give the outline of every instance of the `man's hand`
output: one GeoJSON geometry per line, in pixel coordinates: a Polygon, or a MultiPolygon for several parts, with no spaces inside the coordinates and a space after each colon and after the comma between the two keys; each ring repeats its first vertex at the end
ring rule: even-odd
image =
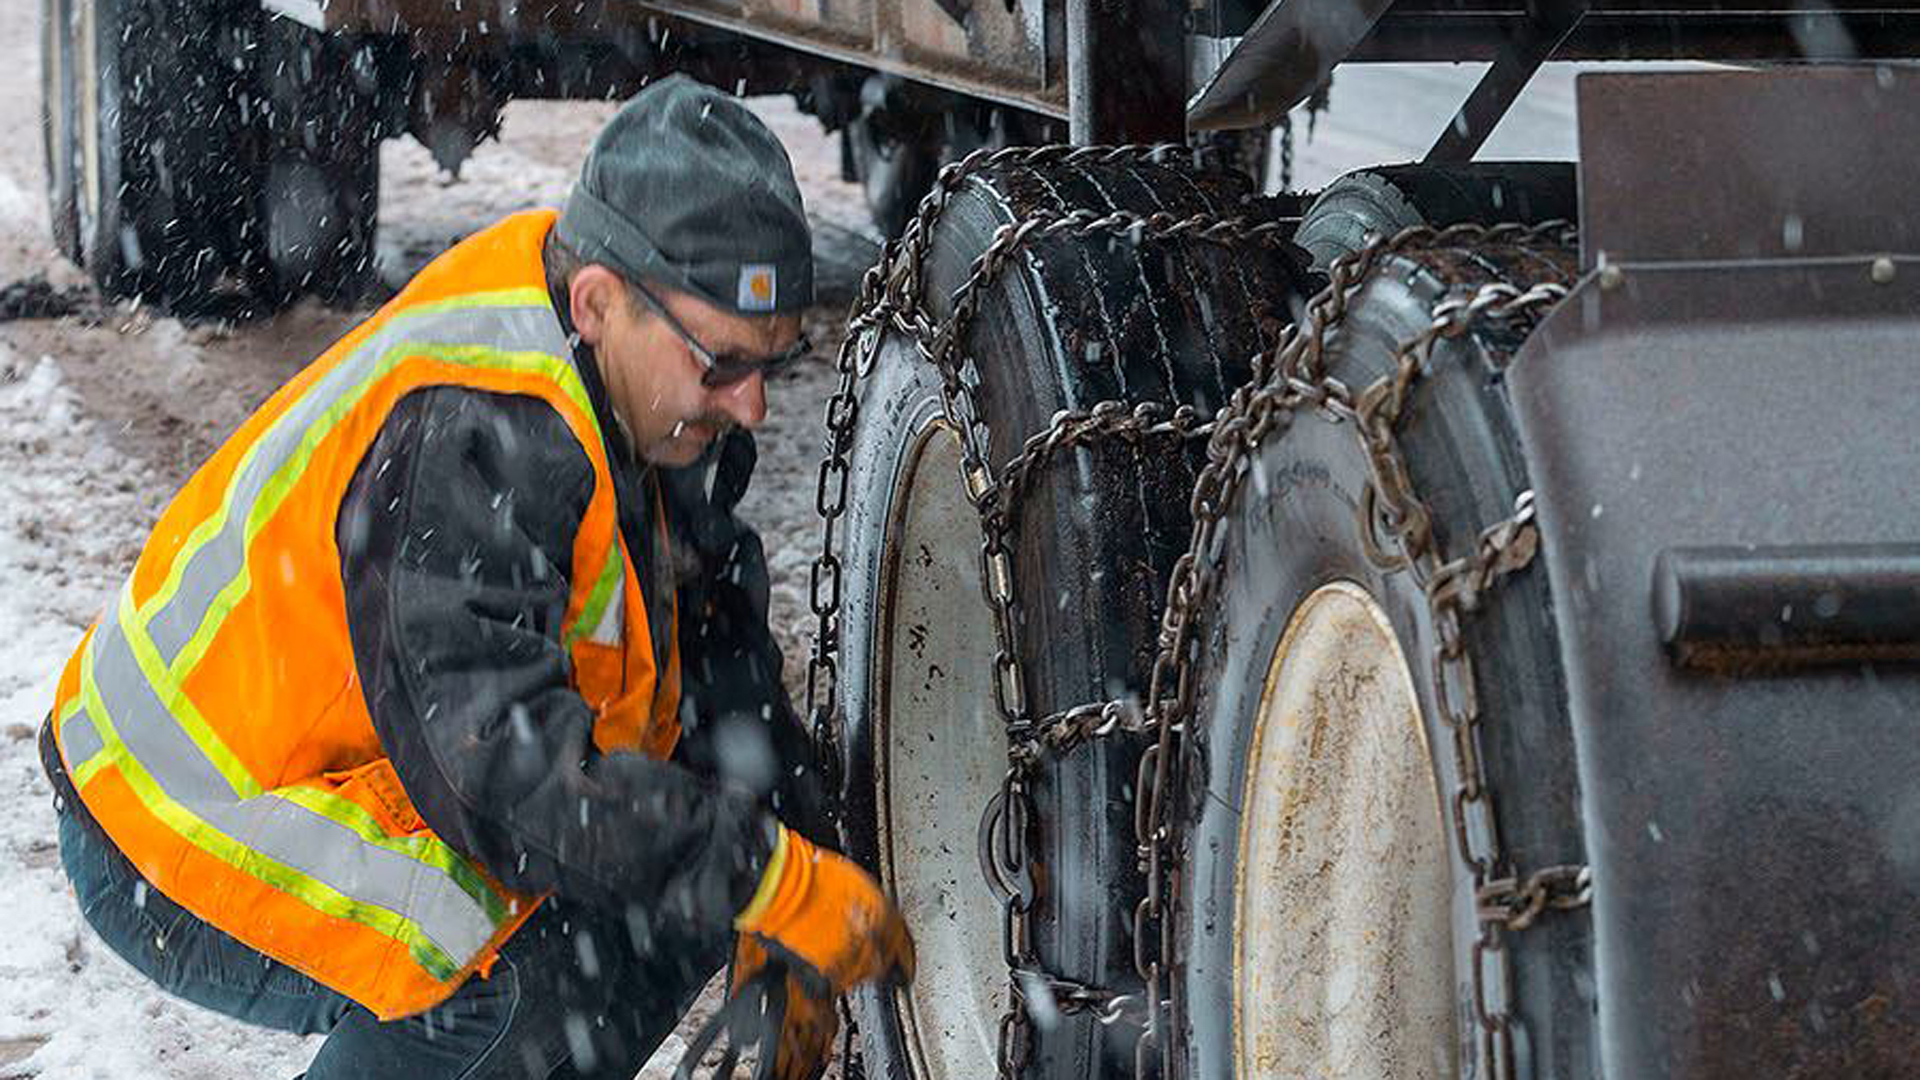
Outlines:
{"type": "Polygon", "coordinates": [[[856,985],[884,977],[910,982],[914,969],[914,948],[903,918],[870,875],[842,855],[819,849],[797,833],[781,825],[776,846],[754,898],[735,921],[737,931],[767,940],[776,951],[792,957],[826,985],[813,987],[816,995],[830,999],[856,985]]]}
{"type": "MultiPolygon", "coordinates": [[[[833,999],[816,997],[791,974],[785,974],[785,1006],[773,1075],[778,1080],[815,1080],[822,1075],[831,1057],[833,1040],[839,1028],[833,999]]],[[[732,993],[737,994],[755,977],[766,971],[770,958],[766,948],[753,935],[741,934],[738,940],[730,985],[732,993]]]]}

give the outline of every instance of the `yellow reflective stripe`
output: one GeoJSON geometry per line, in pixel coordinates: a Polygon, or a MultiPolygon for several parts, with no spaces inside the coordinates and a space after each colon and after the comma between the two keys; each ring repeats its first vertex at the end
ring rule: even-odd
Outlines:
{"type": "Polygon", "coordinates": [[[76,789],[84,787],[95,774],[108,765],[113,763],[113,755],[109,752],[103,752],[95,755],[86,762],[70,771],[70,779],[76,789]]]}
{"type": "MultiPolygon", "coordinates": [[[[81,696],[100,729],[105,749],[93,760],[114,765],[151,814],[198,849],[236,869],[298,899],[321,912],[358,924],[405,944],[415,962],[435,978],[445,980],[458,973],[462,965],[432,942],[415,922],[389,910],[354,900],[325,884],[253,850],[219,831],[168,796],[142,763],[128,751],[106,709],[94,680],[91,649],[82,655],[81,696]]],[[[85,778],[74,776],[76,786],[84,786],[85,778]]]]}
{"type": "MultiPolygon", "coordinates": [[[[268,437],[294,410],[294,403],[289,403],[284,415],[252,442],[230,473],[227,488],[215,513],[195,526],[175,556],[162,586],[138,609],[143,626],[174,596],[195,554],[222,531],[233,510],[236,492],[252,461],[270,441],[268,437]]],[[[369,338],[389,332],[413,320],[463,309],[524,306],[550,306],[551,301],[544,287],[525,287],[474,293],[410,307],[373,331],[369,338]]],[[[576,405],[598,427],[584,387],[570,363],[560,362],[566,373],[556,380],[576,405]]],[[[353,354],[341,359],[340,364],[353,363],[353,354]]],[[[364,382],[355,390],[364,391],[364,382]]]]}
{"type": "MultiPolygon", "coordinates": [[[[116,762],[115,750],[124,753],[124,749],[103,730],[102,735],[104,749],[69,771],[70,780],[76,790],[84,788],[91,778],[103,768],[116,762]]],[[[85,697],[85,689],[83,685],[81,699],[85,697]]],[[[89,662],[83,659],[83,664],[89,662]]]]}
{"type": "MultiPolygon", "coordinates": [[[[297,485],[319,444],[370,389],[408,357],[422,356],[470,367],[547,375],[563,385],[562,371],[585,393],[571,364],[542,352],[504,352],[487,346],[401,343],[390,348],[351,392],[321,414],[307,431],[296,451],[267,483],[248,515],[244,535],[247,548],[297,485]]],[[[251,586],[251,560],[243,560],[240,572],[219,591],[207,617],[168,671],[145,631],[125,606],[131,602],[130,592],[123,593],[122,628],[143,671],[158,696],[208,758],[243,798],[259,794],[262,790],[177,684],[203,658],[231,610],[245,597],[251,586]]],[[[367,841],[441,869],[466,862],[437,839],[416,845],[410,839],[386,837],[377,827],[367,841]]],[[[317,802],[311,808],[359,832],[351,817],[361,809],[351,801],[311,789],[303,789],[317,802]]],[[[455,875],[459,885],[485,907],[496,924],[504,915],[498,896],[467,869],[466,875],[455,875]]]]}
{"type": "MultiPolygon", "coordinates": [[[[241,558],[238,572],[220,590],[197,621],[197,630],[170,666],[165,664],[144,625],[177,594],[196,553],[222,533],[236,508],[241,481],[275,429],[271,427],[250,445],[228,481],[228,488],[216,512],[198,524],[176,556],[164,585],[138,612],[132,610],[130,584],[122,596],[118,623],[145,681],[185,733],[242,798],[261,795],[261,788],[180,688],[178,683],[205,655],[226,616],[251,588],[250,560],[241,558]]],[[[295,450],[260,487],[243,524],[243,552],[296,487],[319,444],[376,383],[413,355],[463,366],[543,375],[570,399],[598,437],[591,404],[577,372],[568,361],[544,351],[508,351],[484,345],[400,342],[381,352],[370,373],[310,422],[295,450]]],[[[470,863],[436,838],[386,836],[374,819],[359,805],[324,790],[282,789],[273,794],[293,802],[352,831],[368,843],[430,867],[452,879],[496,926],[509,917],[500,896],[486,884],[470,863]]],[[[369,908],[295,869],[255,852],[249,857],[274,869],[258,877],[304,900],[313,895],[315,907],[336,915],[341,904],[369,908]]],[[[412,318],[477,307],[547,306],[545,290],[530,288],[471,295],[412,308],[375,333],[412,318]]],[[[116,752],[97,754],[84,774],[88,778],[107,764],[133,760],[110,726],[102,734],[116,752]]],[[[224,840],[218,829],[188,814],[200,829],[224,840]]],[[[140,765],[156,797],[166,797],[140,765]]],[[[202,847],[185,827],[176,829],[202,847]]],[[[384,933],[383,925],[365,924],[384,933]]],[[[220,856],[242,870],[247,867],[220,856]]],[[[436,953],[445,953],[421,938],[436,953]]]]}
{"type": "Polygon", "coordinates": [[[623,585],[623,564],[618,543],[610,543],[594,586],[578,619],[563,635],[564,644],[569,648],[581,637],[588,635],[597,629],[617,590],[623,585]]]}
{"type": "Polygon", "coordinates": [[[380,329],[392,327],[417,316],[439,314],[457,310],[480,307],[551,306],[551,297],[544,286],[523,286],[468,293],[436,301],[413,304],[391,317],[380,329]]]}
{"type": "MultiPolygon", "coordinates": [[[[545,375],[565,387],[570,381],[580,400],[585,401],[585,388],[570,364],[545,352],[507,352],[479,345],[443,345],[401,342],[388,350],[352,391],[321,414],[306,432],[297,450],[269,481],[249,512],[244,533],[247,547],[297,485],[319,444],[372,386],[410,356],[424,356],[464,366],[545,375]]],[[[261,794],[262,789],[181,689],[178,683],[205,655],[228,613],[244,598],[251,585],[251,561],[242,561],[240,573],[217,594],[211,612],[168,670],[131,607],[131,591],[122,591],[121,627],[145,677],[170,713],[243,799],[261,794]]],[[[458,886],[476,900],[496,926],[508,916],[500,896],[484,883],[468,862],[437,838],[389,838],[359,805],[328,792],[302,787],[296,802],[360,834],[366,842],[406,856],[453,877],[458,886]]],[[[184,552],[176,566],[184,566],[191,552],[184,552]]],[[[168,584],[177,588],[178,576],[168,584]]]]}
{"type": "MultiPolygon", "coordinates": [[[[83,762],[66,762],[70,781],[77,789],[107,763],[107,754],[96,753],[83,762]]],[[[83,694],[77,690],[72,697],[59,706],[56,717],[57,724],[63,725],[83,710],[83,694]]],[[[90,655],[94,642],[89,638],[85,652],[90,655]]]]}
{"type": "MultiPolygon", "coordinates": [[[[580,379],[568,362],[542,352],[505,352],[483,345],[449,345],[403,342],[391,347],[375,364],[369,374],[319,416],[307,430],[295,451],[269,480],[249,510],[243,533],[243,548],[250,550],[254,539],[297,486],[318,447],[343,417],[349,414],[369,390],[409,356],[423,356],[467,367],[546,375],[564,386],[569,375],[577,386],[580,379]]],[[[183,678],[200,662],[230,612],[251,589],[251,559],[242,559],[239,572],[216,595],[198,629],[176,657],[171,669],[174,678],[183,678]]],[[[225,519],[227,509],[224,503],[219,517],[225,519]]],[[[187,553],[175,565],[184,567],[187,553]]]]}
{"type": "MultiPolygon", "coordinates": [[[[274,791],[276,796],[297,803],[355,832],[365,843],[401,854],[445,873],[482,908],[496,926],[507,916],[503,902],[464,858],[435,837],[389,837],[370,814],[351,800],[320,789],[292,787],[274,791]]],[[[121,592],[119,629],[158,700],[242,799],[257,797],[266,792],[209,724],[192,701],[166,671],[149,637],[134,619],[129,587],[121,592]]],[[[106,755],[97,755],[87,763],[86,775],[91,776],[106,755]]],[[[88,651],[89,671],[92,647],[88,651]]]]}

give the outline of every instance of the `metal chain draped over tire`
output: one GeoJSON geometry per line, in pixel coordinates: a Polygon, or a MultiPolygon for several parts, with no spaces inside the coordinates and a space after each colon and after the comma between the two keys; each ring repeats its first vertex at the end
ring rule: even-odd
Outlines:
{"type": "Polygon", "coordinates": [[[809,593],[817,631],[808,669],[808,711],[825,760],[835,761],[841,564],[834,548],[846,502],[861,373],[870,369],[886,333],[901,334],[940,375],[943,414],[959,436],[966,493],[981,519],[983,584],[995,627],[993,693],[1009,739],[1009,768],[980,825],[981,866],[1003,907],[1004,950],[1012,991],[999,1027],[998,1066],[1007,1080],[1021,1076],[1033,1044],[1027,996],[1045,993],[1059,1014],[1091,1013],[1101,1023],[1140,1027],[1133,1071],[1143,1080],[1157,1057],[1161,1075],[1171,1075],[1166,959],[1173,954],[1165,905],[1177,886],[1168,798],[1196,690],[1190,673],[1196,617],[1217,584],[1215,535],[1260,440],[1301,411],[1356,425],[1372,467],[1361,531],[1385,565],[1408,569],[1426,592],[1440,637],[1432,669],[1462,782],[1451,803],[1457,850],[1472,874],[1483,929],[1474,949],[1474,1008],[1485,1058],[1496,1077],[1512,1075],[1511,996],[1503,931],[1524,929],[1544,911],[1583,904],[1591,886],[1582,868],[1556,867],[1522,878],[1504,863],[1477,748],[1478,711],[1459,621],[1499,578],[1528,564],[1537,543],[1529,494],[1522,494],[1513,517],[1487,528],[1473,552],[1445,563],[1433,547],[1429,516],[1398,450],[1396,423],[1436,344],[1486,320],[1527,321],[1566,294],[1563,283],[1546,283],[1524,291],[1496,285],[1441,303],[1427,332],[1400,349],[1396,371],[1356,396],[1323,369],[1327,341],[1372,269],[1386,256],[1422,246],[1561,237],[1568,225],[1422,228],[1379,240],[1333,265],[1328,287],[1308,304],[1305,320],[1255,361],[1254,376],[1210,422],[1186,405],[1107,401],[1081,412],[1061,411],[998,470],[987,462],[988,432],[960,346],[986,289],[1028,244],[1042,237],[1117,235],[1134,241],[1188,239],[1231,245],[1285,241],[1293,223],[1216,215],[1080,211],[1035,215],[1000,227],[950,298],[948,318],[937,322],[927,302],[926,261],[940,216],[969,176],[996,167],[1167,161],[1186,152],[1173,146],[1047,147],[982,151],[943,169],[906,231],[864,277],[836,358],[838,385],[826,408],[827,446],[817,478],[816,509],[822,520],[822,547],[812,566],[809,593]],[[1145,705],[1097,701],[1034,719],[1018,649],[1019,612],[1010,545],[1021,501],[1034,477],[1064,449],[1113,441],[1206,438],[1208,462],[1193,493],[1190,547],[1174,567],[1145,705]],[[1035,812],[1027,791],[1034,768],[1087,742],[1117,735],[1148,738],[1134,788],[1137,852],[1148,885],[1133,914],[1135,964],[1144,993],[1088,986],[1042,970],[1032,950],[1031,918],[1037,899],[1026,837],[1035,812]],[[1375,537],[1388,536],[1397,550],[1388,553],[1375,537]]]}
{"type": "MultiPolygon", "coordinates": [[[[1371,242],[1330,266],[1328,286],[1308,304],[1305,319],[1255,364],[1256,377],[1214,418],[1208,458],[1191,500],[1193,527],[1189,548],[1174,568],[1148,700],[1155,745],[1141,764],[1140,791],[1150,793],[1135,822],[1148,873],[1148,888],[1135,915],[1137,936],[1159,925],[1159,956],[1141,959],[1149,999],[1158,1002],[1172,943],[1163,908],[1172,887],[1168,853],[1174,825],[1167,817],[1171,764],[1186,754],[1184,719],[1191,717],[1197,691],[1192,668],[1198,613],[1206,610],[1220,579],[1218,532],[1263,441],[1304,414],[1353,425],[1365,451],[1370,472],[1357,524],[1371,560],[1383,569],[1408,571],[1426,596],[1438,643],[1429,661],[1436,699],[1450,740],[1458,782],[1449,803],[1455,850],[1473,881],[1480,931],[1472,949],[1472,1001],[1480,1063],[1493,1078],[1514,1076],[1512,985],[1505,933],[1526,929],[1545,909],[1566,910],[1589,902],[1592,880],[1584,867],[1555,867],[1522,877],[1507,863],[1479,750],[1479,709],[1461,623],[1501,578],[1529,564],[1538,546],[1531,491],[1516,496],[1514,514],[1482,530],[1473,551],[1445,561],[1434,543],[1431,512],[1416,493],[1398,435],[1404,407],[1439,344],[1490,320],[1528,328],[1569,290],[1562,282],[1545,282],[1524,290],[1497,283],[1440,302],[1427,329],[1397,349],[1394,370],[1356,394],[1326,370],[1329,345],[1375,268],[1392,255],[1452,245],[1571,239],[1571,225],[1553,221],[1540,225],[1417,227],[1371,242]]],[[[1135,1072],[1143,1074],[1156,1041],[1163,1075],[1170,1074],[1172,1047],[1163,1041],[1164,1023],[1144,1032],[1135,1072]]]]}

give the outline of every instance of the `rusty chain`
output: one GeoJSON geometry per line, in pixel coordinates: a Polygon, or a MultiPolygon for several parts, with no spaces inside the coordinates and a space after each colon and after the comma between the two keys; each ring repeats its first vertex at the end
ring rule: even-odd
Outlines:
{"type": "Polygon", "coordinates": [[[860,370],[870,367],[884,330],[898,332],[940,376],[943,412],[959,438],[966,491],[982,522],[981,575],[995,624],[994,697],[1010,738],[1009,766],[1002,788],[983,814],[980,845],[987,881],[1003,904],[1004,950],[1010,973],[1009,1003],[1000,1025],[999,1071],[1006,1078],[1020,1075],[1032,1047],[1030,993],[1046,992],[1060,1013],[1091,1012],[1103,1025],[1136,1019],[1146,1010],[1141,998],[1040,973],[1031,945],[1035,890],[1025,838],[1033,817],[1027,775],[1044,757],[1117,732],[1145,734],[1144,718],[1117,701],[1079,707],[1032,722],[1017,644],[1019,617],[1013,578],[1011,519],[1024,486],[1046,461],[1067,447],[1114,440],[1204,437],[1208,429],[1193,408],[1106,402],[1085,413],[1063,412],[1026,444],[1021,455],[996,472],[987,461],[987,432],[959,348],[988,284],[1030,243],[1046,237],[1109,234],[1135,242],[1183,239],[1229,244],[1285,239],[1293,223],[1196,214],[1071,211],[1055,215],[1037,215],[1000,227],[951,296],[948,318],[936,324],[926,302],[925,263],[934,228],[951,197],[972,173],[1006,164],[1036,166],[1166,160],[1185,155],[1185,148],[1166,146],[1016,148],[980,152],[943,169],[906,230],[865,278],[836,363],[840,383],[827,408],[828,450],[818,477],[816,507],[824,520],[822,552],[814,562],[809,594],[817,621],[815,646],[809,667],[809,709],[818,739],[831,741],[835,716],[840,563],[833,549],[838,518],[844,510],[860,370]]]}
{"type": "Polygon", "coordinates": [[[870,368],[886,331],[901,334],[940,376],[943,412],[959,438],[966,491],[982,522],[981,572],[997,635],[992,688],[1009,736],[1009,770],[981,820],[982,869],[1003,907],[1003,946],[1011,988],[999,1029],[1000,1076],[1018,1078],[1032,1052],[1032,994],[1045,994],[1059,1014],[1091,1013],[1099,1023],[1138,1026],[1135,1075],[1142,1080],[1156,1048],[1162,1075],[1170,1075],[1163,959],[1172,955],[1172,924],[1163,915],[1178,873],[1169,857],[1168,784],[1196,693],[1192,677],[1195,618],[1215,589],[1217,568],[1196,554],[1216,552],[1217,529],[1261,439],[1303,412],[1356,425],[1371,466],[1360,531],[1370,557],[1387,569],[1407,569],[1426,593],[1438,638],[1432,673],[1460,779],[1451,804],[1457,850],[1472,875],[1482,930],[1473,948],[1474,1013],[1484,1058],[1496,1077],[1512,1076],[1511,976],[1503,933],[1523,930],[1544,912],[1583,905],[1592,889],[1585,867],[1553,867],[1522,878],[1494,875],[1504,864],[1477,747],[1478,709],[1459,621],[1500,578],[1528,564],[1537,545],[1530,493],[1521,494],[1513,516],[1483,530],[1473,552],[1444,564],[1433,549],[1430,512],[1415,494],[1395,428],[1435,346],[1487,320],[1528,320],[1566,295],[1557,282],[1525,290],[1495,283],[1437,305],[1431,327],[1397,352],[1395,370],[1356,395],[1325,371],[1328,339],[1381,259],[1420,247],[1564,238],[1567,225],[1421,228],[1382,238],[1336,262],[1323,289],[1275,347],[1256,358],[1254,377],[1215,418],[1203,419],[1192,406],[1108,401],[1081,412],[1061,411],[998,471],[987,464],[987,431],[959,348],[985,289],[1025,246],[1038,238],[1106,233],[1134,240],[1190,239],[1233,244],[1285,237],[1293,224],[1218,216],[1079,212],[1037,215],[1000,227],[951,298],[949,316],[937,324],[926,303],[925,260],[939,216],[969,175],[995,166],[1163,161],[1180,147],[1020,147],[979,153],[943,169],[905,232],[865,276],[835,363],[839,382],[826,410],[827,443],[815,494],[824,534],[809,582],[817,635],[808,671],[808,712],[830,758],[835,735],[840,564],[833,547],[845,506],[860,373],[870,368]],[[1015,516],[1033,477],[1066,448],[1153,438],[1207,439],[1208,462],[1193,493],[1191,544],[1174,568],[1145,706],[1117,701],[1083,704],[1037,720],[1031,718],[1017,645],[1019,620],[1010,543],[1015,516]],[[1037,896],[1026,836],[1035,814],[1027,791],[1031,769],[1086,742],[1121,734],[1150,737],[1136,777],[1135,832],[1147,888],[1133,915],[1135,963],[1143,994],[1096,988],[1041,970],[1032,951],[1032,913],[1037,896]]]}
{"type": "MultiPolygon", "coordinates": [[[[1437,637],[1431,671],[1443,724],[1450,731],[1456,783],[1450,807],[1456,850],[1474,884],[1480,932],[1472,948],[1473,1009],[1479,1058],[1496,1079],[1514,1076],[1511,967],[1504,934],[1528,928],[1544,910],[1583,906],[1592,893],[1585,867],[1553,867],[1522,878],[1508,872],[1478,747],[1480,715],[1460,617],[1477,609],[1487,591],[1503,577],[1529,564],[1538,545],[1531,491],[1520,493],[1513,515],[1481,531],[1472,552],[1444,563],[1434,543],[1431,512],[1416,493],[1397,433],[1405,405],[1440,342],[1466,333],[1484,320],[1532,320],[1566,295],[1565,285],[1548,282],[1523,291],[1498,282],[1440,302],[1427,329],[1397,350],[1392,370],[1356,394],[1327,371],[1328,350],[1351,304],[1385,258],[1429,247],[1569,239],[1570,225],[1556,222],[1539,225],[1420,227],[1376,239],[1330,266],[1328,286],[1307,304],[1305,316],[1256,367],[1256,375],[1215,418],[1207,466],[1195,486],[1189,547],[1173,571],[1148,698],[1156,741],[1140,764],[1139,789],[1151,797],[1137,806],[1136,831],[1148,887],[1135,913],[1136,948],[1157,923],[1159,956],[1137,956],[1149,1001],[1161,1001],[1162,959],[1172,955],[1172,928],[1162,906],[1169,897],[1167,783],[1171,763],[1185,753],[1183,721],[1192,714],[1197,689],[1192,675],[1198,613],[1206,609],[1219,582],[1219,529],[1263,439],[1305,414],[1354,425],[1367,455],[1369,475],[1357,524],[1370,558],[1384,570],[1406,570],[1425,593],[1437,637]]],[[[1172,1049],[1159,1024],[1149,1024],[1136,1056],[1136,1075],[1144,1076],[1149,1055],[1158,1048],[1162,1075],[1170,1074],[1172,1049]]]]}

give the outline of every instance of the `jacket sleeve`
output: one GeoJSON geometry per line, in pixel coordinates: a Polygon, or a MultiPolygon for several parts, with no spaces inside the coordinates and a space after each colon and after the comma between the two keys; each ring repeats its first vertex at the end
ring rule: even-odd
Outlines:
{"type": "Polygon", "coordinates": [[[700,464],[663,471],[663,493],[673,527],[676,550],[690,555],[679,586],[679,640],[682,658],[683,734],[676,755],[701,772],[724,776],[763,797],[775,816],[816,843],[838,849],[830,815],[830,779],[816,753],[815,743],[793,708],[782,679],[784,657],[768,625],[769,583],[767,564],[760,536],[738,516],[735,509],[753,473],[758,454],[750,434],[736,430],[721,439],[700,464]]]}
{"type": "Polygon", "coordinates": [[[771,848],[771,821],[752,793],[676,764],[629,753],[600,754],[591,742],[593,712],[570,685],[570,660],[561,643],[573,542],[595,480],[591,466],[555,409],[535,398],[440,386],[415,392],[397,404],[346,491],[337,525],[350,635],[373,725],[420,817],[448,844],[480,863],[511,888],[666,917],[697,933],[723,932],[751,896],[771,848]]]}

